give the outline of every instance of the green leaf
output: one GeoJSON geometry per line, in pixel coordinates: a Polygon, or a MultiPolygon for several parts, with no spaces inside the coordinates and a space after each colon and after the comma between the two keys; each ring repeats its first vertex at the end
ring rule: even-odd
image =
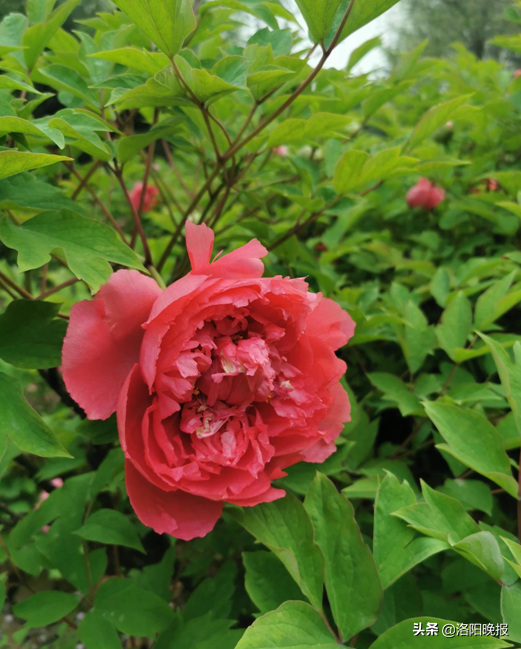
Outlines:
{"type": "Polygon", "coordinates": [[[147,74],[154,75],[162,70],[169,65],[169,58],[162,53],[156,52],[150,52],[133,47],[124,47],[119,49],[97,52],[90,55],[92,57],[123,65],[147,74]]]}
{"type": "Polygon", "coordinates": [[[311,522],[301,502],[288,493],[284,498],[268,504],[261,504],[253,508],[233,509],[229,513],[249,532],[272,551],[283,563],[304,594],[316,608],[321,609],[322,603],[324,560],[320,550],[313,540],[313,530],[311,522]]]}
{"type": "Polygon", "coordinates": [[[313,42],[320,43],[324,41],[324,39],[332,25],[338,10],[343,0],[295,0],[307,24],[313,42]]]}
{"type": "Polygon", "coordinates": [[[87,540],[107,544],[118,545],[131,548],[144,553],[144,549],[134,527],[124,514],[116,510],[110,509],[100,509],[92,514],[81,528],[74,533],[87,540]]]}
{"type": "Polygon", "coordinates": [[[441,348],[454,360],[454,350],[464,348],[467,344],[468,337],[472,329],[472,312],[470,302],[463,292],[459,292],[449,303],[443,313],[441,322],[436,328],[436,335],[441,348]]]}
{"type": "Polygon", "coordinates": [[[246,552],[242,554],[245,571],[245,588],[251,599],[262,614],[275,609],[288,600],[298,600],[302,597],[299,589],[288,572],[276,556],[270,552],[260,551],[256,552],[246,552]]]}
{"type": "Polygon", "coordinates": [[[192,8],[190,0],[170,0],[166,2],[162,0],[114,0],[115,4],[166,54],[170,56],[176,55],[182,47],[185,40],[196,27],[196,20],[192,8]]]}
{"type": "MultiPolygon", "coordinates": [[[[516,272],[514,271],[492,285],[483,293],[479,297],[476,303],[475,314],[475,325],[477,329],[483,330],[498,319],[505,312],[503,309],[506,301],[512,300],[506,296],[515,277],[516,272]]],[[[517,298],[518,291],[514,291],[515,298],[517,298]]]]}
{"type": "Polygon", "coordinates": [[[473,636],[455,635],[460,623],[431,617],[419,617],[406,620],[389,629],[384,633],[371,645],[369,649],[446,649],[450,647],[454,649],[501,649],[512,646],[502,640],[492,636],[473,636]],[[425,632],[428,623],[437,625],[438,635],[414,634],[415,625],[420,625],[425,632]],[[443,628],[452,629],[453,636],[447,636],[443,634],[443,628]]]}
{"type": "Polygon", "coordinates": [[[503,578],[505,567],[498,542],[490,532],[486,531],[481,531],[463,539],[457,543],[453,545],[453,549],[459,553],[484,571],[490,576],[497,581],[503,578]]]}
{"type": "Polygon", "coordinates": [[[131,581],[119,577],[105,582],[98,590],[94,603],[95,610],[114,625],[119,631],[128,635],[152,637],[166,629],[172,622],[174,618],[174,612],[163,599],[151,592],[134,586],[131,581]]]}
{"type": "MultiPolygon", "coordinates": [[[[340,41],[344,40],[348,36],[372,21],[395,5],[399,0],[366,0],[362,2],[353,2],[352,10],[344,27],[341,32],[340,41]]],[[[330,45],[335,34],[339,28],[345,13],[350,3],[349,0],[342,0],[340,7],[333,24],[329,31],[326,44],[330,45]]]]}
{"type": "Polygon", "coordinates": [[[108,105],[117,104],[120,110],[134,108],[185,105],[190,102],[186,98],[186,91],[181,84],[171,68],[168,68],[158,73],[143,85],[129,90],[119,89],[113,93],[108,105]]]}
{"type": "Polygon", "coordinates": [[[68,209],[85,216],[85,210],[75,201],[70,200],[63,191],[57,187],[41,180],[33,174],[28,172],[15,175],[0,181],[0,209],[21,209],[29,213],[39,213],[48,211],[50,204],[55,209],[68,209]]]}
{"type": "Polygon", "coordinates": [[[246,631],[235,649],[338,649],[338,644],[328,629],[320,614],[307,603],[290,601],[285,603],[276,610],[268,613],[258,619],[246,631]]]}
{"type": "Polygon", "coordinates": [[[513,414],[518,432],[521,434],[521,345],[519,342],[515,343],[513,348],[514,356],[514,361],[512,361],[509,355],[501,345],[489,337],[483,334],[479,334],[490,350],[496,366],[503,388],[513,414]]]}
{"type": "Polygon", "coordinates": [[[383,593],[375,562],[370,550],[363,540],[355,519],[353,506],[337,490],[333,483],[321,473],[317,474],[305,498],[304,506],[310,517],[315,533],[314,537],[324,556],[325,562],[325,584],[334,618],[342,637],[348,639],[376,622],[382,602],[383,593]]]}
{"type": "Polygon", "coordinates": [[[461,106],[469,99],[470,95],[464,95],[443,103],[428,110],[421,119],[413,131],[410,142],[410,147],[414,148],[425,139],[433,134],[450,120],[454,118],[456,110],[461,106]]]}
{"type": "Polygon", "coordinates": [[[61,349],[67,326],[65,321],[56,317],[59,310],[59,304],[41,301],[17,300],[9,304],[5,313],[0,314],[0,358],[13,365],[26,369],[43,369],[60,366],[61,362],[61,349]]]}
{"type": "Polygon", "coordinates": [[[74,594],[56,591],[44,591],[39,592],[13,607],[13,612],[26,621],[27,626],[32,627],[43,627],[54,623],[66,616],[78,606],[78,598],[74,594]]]}
{"type": "Polygon", "coordinates": [[[382,40],[380,36],[378,36],[364,42],[364,43],[355,49],[350,55],[346,68],[346,72],[350,72],[366,55],[374,49],[382,45],[382,40]]]}
{"type": "Polygon", "coordinates": [[[62,149],[64,148],[64,139],[61,133],[57,129],[47,128],[44,125],[37,122],[32,122],[18,117],[0,116],[0,135],[4,135],[10,133],[21,133],[25,135],[31,135],[39,137],[43,137],[55,143],[62,149]]]}
{"type": "Polygon", "coordinates": [[[86,649],[121,649],[122,646],[117,632],[114,626],[100,614],[94,610],[90,610],[80,623],[78,631],[79,637],[86,649]]]}
{"type": "Polygon", "coordinates": [[[422,406],[417,396],[411,392],[403,381],[398,377],[391,374],[380,372],[368,374],[368,378],[374,386],[383,392],[383,400],[389,402],[399,409],[403,417],[415,414],[420,415],[424,414],[422,406]]]}
{"type": "Polygon", "coordinates": [[[465,511],[462,505],[456,500],[432,489],[422,480],[422,491],[425,501],[407,506],[398,510],[394,514],[422,533],[452,544],[459,542],[466,537],[479,532],[479,527],[465,511]]]}
{"type": "Polygon", "coordinates": [[[57,0],[26,0],[26,12],[31,24],[44,22],[52,11],[57,0]]]}
{"type": "Polygon", "coordinates": [[[411,373],[416,373],[422,366],[426,358],[433,350],[435,346],[435,341],[434,328],[428,325],[428,321],[423,312],[412,300],[409,300],[405,308],[404,314],[407,324],[404,329],[404,353],[411,373]]]}
{"type": "Polygon", "coordinates": [[[451,479],[447,479],[442,487],[438,487],[440,491],[460,501],[466,510],[479,510],[491,515],[493,504],[493,497],[487,485],[483,482],[477,480],[451,479]]]}
{"type": "Polygon", "coordinates": [[[339,194],[350,192],[361,188],[370,183],[375,183],[405,173],[412,173],[418,160],[400,155],[402,147],[395,147],[390,149],[384,149],[372,157],[365,151],[349,150],[341,157],[335,169],[333,181],[335,189],[339,194]]]}
{"type": "Polygon", "coordinates": [[[438,445],[438,449],[446,451],[466,466],[483,475],[503,488],[513,496],[517,498],[517,484],[512,476],[510,462],[503,446],[502,438],[491,423],[481,413],[468,409],[463,409],[456,406],[441,402],[425,402],[424,406],[428,416],[434,423],[447,444],[438,445]]]}
{"type": "Polygon", "coordinates": [[[18,227],[5,218],[0,219],[0,238],[5,245],[18,251],[18,266],[21,272],[41,267],[51,259],[51,253],[56,249],[63,250],[71,271],[80,279],[84,280],[94,293],[107,281],[112,272],[109,261],[121,264],[130,268],[144,269],[135,253],[119,239],[115,231],[105,225],[93,220],[80,217],[67,211],[56,213],[44,213],[33,218],[18,227]]]}
{"type": "Polygon", "coordinates": [[[507,639],[514,642],[521,642],[521,619],[519,612],[521,609],[521,580],[508,587],[506,586],[502,587],[501,600],[501,610],[504,624],[508,624],[508,634],[507,639]]]}
{"type": "Polygon", "coordinates": [[[23,91],[37,95],[41,96],[44,94],[37,90],[33,86],[26,83],[17,79],[14,79],[4,74],[0,76],[0,89],[17,90],[23,91]]]}
{"type": "Polygon", "coordinates": [[[82,112],[78,112],[68,109],[57,112],[49,122],[50,128],[57,130],[70,139],[72,145],[97,158],[104,160],[108,160],[112,157],[111,152],[107,145],[103,142],[97,134],[97,132],[105,132],[110,129],[103,123],[95,117],[82,112]]]}
{"type": "Polygon", "coordinates": [[[22,39],[22,45],[24,48],[24,56],[27,67],[30,71],[33,68],[39,56],[48,45],[56,32],[58,31],[81,0],[67,0],[55,10],[45,22],[40,22],[28,28],[24,33],[22,39]]]}
{"type": "Polygon", "coordinates": [[[76,71],[63,65],[57,64],[53,64],[46,67],[38,68],[33,74],[33,78],[37,81],[47,85],[58,91],[70,93],[81,100],[91,109],[95,111],[99,110],[99,100],[96,95],[96,92],[90,88],[86,80],[76,71]]]}
{"type": "Polygon", "coordinates": [[[181,56],[177,56],[175,60],[186,82],[199,101],[206,105],[210,105],[219,99],[232,93],[239,89],[239,87],[231,84],[203,69],[198,69],[193,67],[181,56]]]}
{"type": "Polygon", "coordinates": [[[31,407],[24,398],[21,385],[18,380],[0,372],[0,430],[7,434],[20,450],[43,457],[72,457],[56,438],[52,431],[31,407]]]}
{"type": "Polygon", "coordinates": [[[448,544],[437,539],[421,537],[417,538],[415,532],[403,521],[392,514],[401,508],[416,503],[416,498],[413,491],[407,482],[400,483],[394,475],[388,474],[382,482],[378,491],[375,504],[374,542],[373,551],[383,587],[387,588],[414,566],[439,552],[448,548],[448,544]]]}
{"type": "Polygon", "coordinates": [[[44,167],[54,164],[58,162],[71,160],[71,158],[61,156],[17,151],[13,150],[0,151],[0,179],[15,175],[22,172],[44,167]]]}

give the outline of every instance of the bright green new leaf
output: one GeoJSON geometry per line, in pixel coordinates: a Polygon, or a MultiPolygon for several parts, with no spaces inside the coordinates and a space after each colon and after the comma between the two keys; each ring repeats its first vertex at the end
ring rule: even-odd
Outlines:
{"type": "Polygon", "coordinates": [[[416,533],[403,520],[391,515],[403,507],[416,504],[416,498],[413,491],[407,482],[400,483],[394,475],[388,474],[383,480],[377,493],[375,508],[374,539],[373,551],[382,584],[384,588],[388,587],[413,567],[435,554],[450,547],[447,543],[434,538],[416,537],[416,533]]]}
{"type": "Polygon", "coordinates": [[[174,612],[163,599],[150,591],[136,587],[129,579],[115,578],[103,583],[97,592],[94,604],[95,610],[114,625],[120,632],[128,635],[152,637],[163,631],[173,622],[174,612]]]}
{"type": "Polygon", "coordinates": [[[424,406],[428,416],[432,420],[447,443],[437,447],[442,450],[447,451],[466,466],[483,475],[502,487],[513,496],[517,498],[517,484],[512,476],[510,461],[504,449],[501,437],[492,424],[481,413],[468,409],[463,409],[456,406],[441,402],[425,402],[424,406]]]}
{"type": "Polygon", "coordinates": [[[13,365],[26,369],[43,369],[60,366],[61,362],[61,350],[67,326],[65,321],[56,317],[59,310],[59,304],[43,301],[17,300],[10,303],[4,313],[0,315],[0,358],[13,365]]]}
{"type": "Polygon", "coordinates": [[[33,86],[18,79],[14,79],[4,74],[0,76],[0,89],[15,90],[19,90],[23,92],[30,93],[40,96],[44,95],[40,91],[36,90],[33,86]]]}
{"type": "Polygon", "coordinates": [[[454,649],[504,649],[511,645],[494,636],[468,636],[456,634],[456,631],[461,623],[430,617],[419,617],[406,620],[387,630],[371,645],[369,649],[445,649],[449,648],[454,649]],[[438,635],[414,634],[415,625],[420,625],[425,632],[428,623],[437,625],[438,635]],[[453,636],[444,635],[442,631],[444,627],[452,630],[453,636]]]}
{"type": "Polygon", "coordinates": [[[116,510],[110,509],[100,509],[92,514],[81,528],[74,533],[87,540],[107,544],[124,546],[137,550],[144,553],[144,549],[134,527],[125,515],[116,510]]]}
{"type": "Polygon", "coordinates": [[[376,622],[381,606],[383,594],[382,588],[373,557],[370,550],[363,540],[354,516],[354,510],[350,502],[339,493],[331,481],[321,473],[317,474],[305,498],[304,506],[310,517],[315,533],[314,537],[324,556],[325,562],[325,584],[334,618],[342,637],[348,639],[376,622]]]}
{"type": "Polygon", "coordinates": [[[112,623],[107,620],[100,614],[96,611],[90,610],[80,623],[78,633],[80,640],[87,649],[121,649],[122,646],[116,629],[112,623]]]}
{"type": "Polygon", "coordinates": [[[39,56],[48,45],[54,35],[60,28],[81,0],[65,0],[49,17],[45,22],[39,22],[28,28],[24,33],[22,39],[22,45],[24,48],[24,57],[28,69],[32,70],[39,56]]]}
{"type": "Polygon", "coordinates": [[[468,299],[463,292],[458,292],[454,298],[449,302],[442,316],[441,322],[436,328],[436,335],[441,348],[454,360],[454,350],[464,348],[467,344],[468,337],[472,329],[472,311],[470,303],[468,299]]]}
{"type": "Polygon", "coordinates": [[[316,43],[323,43],[328,32],[332,25],[339,8],[343,0],[295,0],[306,22],[312,39],[316,43]]]}
{"type": "Polygon", "coordinates": [[[21,272],[41,267],[51,259],[51,253],[56,249],[61,249],[67,260],[71,271],[80,279],[84,280],[90,287],[94,293],[107,281],[111,273],[110,261],[132,268],[144,270],[136,254],[121,241],[114,230],[105,225],[93,220],[80,217],[67,211],[56,213],[46,213],[39,215],[19,226],[15,225],[6,218],[0,219],[0,238],[5,245],[18,251],[18,266],[21,272]]]}
{"type": "Polygon", "coordinates": [[[149,0],[115,0],[115,4],[166,54],[170,56],[176,55],[182,47],[185,40],[196,27],[196,20],[192,8],[191,0],[149,0]]]}
{"type": "Polygon", "coordinates": [[[235,649],[298,649],[338,649],[338,643],[329,630],[319,612],[304,602],[289,601],[285,603],[276,610],[263,615],[248,628],[237,645],[235,649]]]}
{"type": "Polygon", "coordinates": [[[277,555],[301,589],[304,594],[316,608],[321,609],[322,603],[324,561],[321,551],[314,541],[312,524],[301,502],[288,493],[285,498],[269,503],[263,503],[253,508],[233,509],[230,513],[245,529],[277,555]]]}
{"type": "Polygon", "coordinates": [[[27,402],[23,395],[22,388],[18,380],[0,372],[0,430],[8,435],[13,442],[23,451],[43,457],[72,457],[57,439],[52,431],[27,402]]]}
{"type": "Polygon", "coordinates": [[[279,559],[271,552],[258,551],[242,553],[245,571],[245,587],[248,594],[261,613],[265,613],[276,609],[287,600],[298,600],[302,598],[299,588],[279,559]]]}
{"type": "Polygon", "coordinates": [[[56,591],[43,591],[35,594],[13,607],[14,614],[24,619],[29,627],[43,627],[57,622],[67,615],[77,607],[79,600],[75,594],[56,591]]]}
{"type": "Polygon", "coordinates": [[[341,32],[339,42],[365,25],[371,22],[394,6],[399,0],[367,0],[351,3],[350,0],[342,0],[333,24],[328,34],[327,38],[326,45],[330,45],[337,31],[340,27],[341,23],[350,4],[352,4],[352,8],[344,27],[341,32]]]}
{"type": "Polygon", "coordinates": [[[0,179],[15,175],[22,172],[44,167],[63,161],[67,161],[71,159],[63,156],[26,152],[11,150],[4,150],[0,152],[0,179]]]}

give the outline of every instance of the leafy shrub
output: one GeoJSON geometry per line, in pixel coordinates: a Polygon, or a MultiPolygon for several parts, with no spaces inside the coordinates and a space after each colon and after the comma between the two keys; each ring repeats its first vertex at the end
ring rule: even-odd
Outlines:
{"type": "MultiPolygon", "coordinates": [[[[460,46],[445,60],[421,57],[424,45],[404,54],[388,74],[355,75],[356,64],[381,42],[375,38],[355,50],[343,70],[325,67],[335,45],[394,4],[396,0],[297,0],[314,46],[305,42],[294,16],[279,2],[216,0],[196,4],[195,16],[188,0],[116,0],[119,9],[81,20],[72,34],[62,27],[81,1],[27,1],[27,15],[9,14],[0,25],[0,210],[0,439],[0,559],[4,568],[0,589],[6,597],[0,646],[106,649],[122,647],[249,649],[269,647],[446,647],[442,626],[462,623],[454,647],[505,647],[502,624],[509,624],[508,642],[521,643],[521,547],[519,543],[518,450],[521,446],[521,350],[518,324],[521,283],[519,240],[521,173],[521,78],[495,61],[480,61],[460,46]],[[266,276],[306,277],[311,289],[337,301],[357,323],[355,336],[339,354],[349,365],[345,379],[353,411],[332,456],[321,464],[296,463],[275,485],[288,491],[286,498],[252,507],[229,506],[211,534],[187,543],[155,533],[138,521],[129,503],[115,418],[90,422],[65,389],[61,373],[61,351],[71,307],[97,293],[117,268],[137,269],[165,287],[190,270],[184,238],[186,220],[213,227],[219,250],[230,251],[256,237],[268,248],[266,276]],[[252,16],[264,25],[249,37],[252,16]],[[483,630],[478,642],[469,629],[473,623],[483,630]],[[437,624],[438,636],[418,633],[437,624]]],[[[495,38],[495,45],[520,52],[521,36],[495,38]]],[[[518,8],[509,15],[521,23],[518,8]]]]}

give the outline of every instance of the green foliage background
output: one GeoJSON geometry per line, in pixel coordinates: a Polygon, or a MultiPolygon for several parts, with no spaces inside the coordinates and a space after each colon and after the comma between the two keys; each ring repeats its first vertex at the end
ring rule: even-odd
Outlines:
{"type": "MultiPolygon", "coordinates": [[[[395,4],[395,0],[298,0],[314,46],[311,52],[293,15],[277,1],[231,0],[197,3],[194,23],[189,0],[117,0],[119,8],[77,21],[73,32],[65,30],[72,13],[92,6],[73,0],[58,5],[28,0],[28,20],[8,14],[0,26],[0,533],[0,599],[5,601],[0,627],[0,647],[206,649],[330,649],[334,647],[493,648],[521,645],[521,549],[518,526],[518,481],[521,440],[520,224],[521,210],[521,80],[508,65],[477,57],[460,45],[442,60],[425,55],[425,42],[401,55],[388,74],[356,74],[356,64],[381,43],[375,38],[354,51],[343,70],[323,67],[336,44],[395,4]],[[251,508],[229,507],[211,535],[187,544],[156,534],[140,524],[129,506],[115,421],[88,422],[66,392],[59,372],[62,342],[71,305],[95,293],[117,267],[138,268],[166,285],[188,272],[183,225],[187,217],[215,228],[218,249],[230,250],[256,236],[270,249],[266,273],[307,277],[312,288],[338,301],[357,322],[355,338],[339,354],[349,363],[345,381],[352,402],[352,419],[339,439],[337,452],[322,465],[297,464],[280,483],[289,493],[284,500],[251,508]],[[446,198],[434,211],[410,210],[404,197],[422,175],[446,190],[446,198]],[[151,211],[133,207],[127,194],[137,180],[158,188],[161,200],[151,211]],[[441,636],[441,628],[450,622],[484,628],[481,638],[463,632],[451,641],[441,636]],[[440,636],[413,635],[413,625],[439,624],[440,636]],[[176,5],[186,21],[174,21],[163,9],[176,5]],[[252,16],[263,26],[248,37],[252,16]],[[510,636],[502,638],[498,624],[508,624],[510,636]]],[[[521,2],[508,11],[513,31],[489,42],[518,56],[521,51],[521,2]]]]}

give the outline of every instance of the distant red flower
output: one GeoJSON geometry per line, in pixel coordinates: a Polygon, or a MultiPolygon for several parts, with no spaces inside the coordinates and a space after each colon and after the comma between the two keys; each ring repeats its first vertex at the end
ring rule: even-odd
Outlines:
{"type": "Polygon", "coordinates": [[[516,79],[520,77],[521,75],[521,69],[516,69],[518,70],[515,70],[514,74],[514,78],[516,79]]]}
{"type": "Polygon", "coordinates": [[[288,147],[286,146],[281,146],[273,148],[273,153],[277,155],[282,157],[286,157],[288,154],[288,147]]]}
{"type": "MultiPolygon", "coordinates": [[[[144,213],[152,210],[157,203],[157,198],[159,191],[154,185],[147,185],[145,193],[142,212],[144,213]]],[[[137,211],[140,205],[141,196],[143,192],[143,182],[136,182],[130,193],[130,197],[132,204],[137,211]]]]}
{"type": "Polygon", "coordinates": [[[434,185],[427,179],[421,177],[417,184],[408,191],[406,199],[410,208],[420,207],[428,210],[432,210],[440,204],[444,200],[446,195],[445,190],[434,185]]]}
{"type": "Polygon", "coordinates": [[[316,251],[323,252],[328,250],[327,246],[322,242],[318,242],[315,246],[314,248],[316,251]]]}
{"type": "Polygon", "coordinates": [[[490,178],[492,179],[484,179],[484,181],[483,181],[486,186],[488,190],[488,191],[493,192],[497,191],[499,188],[499,184],[496,179],[490,178]]]}

